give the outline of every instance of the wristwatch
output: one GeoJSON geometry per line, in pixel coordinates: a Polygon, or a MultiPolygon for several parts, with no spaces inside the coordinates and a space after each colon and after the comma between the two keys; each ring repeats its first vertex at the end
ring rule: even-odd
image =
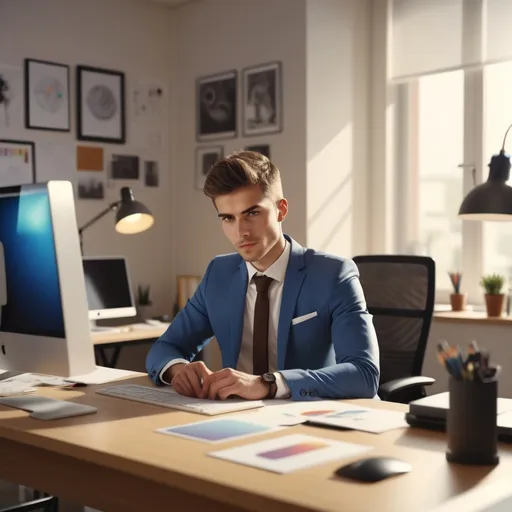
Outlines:
{"type": "Polygon", "coordinates": [[[276,377],[274,373],[266,373],[262,375],[261,374],[261,379],[266,383],[270,384],[269,391],[268,395],[266,397],[267,399],[271,399],[275,397],[277,392],[277,386],[276,377]]]}

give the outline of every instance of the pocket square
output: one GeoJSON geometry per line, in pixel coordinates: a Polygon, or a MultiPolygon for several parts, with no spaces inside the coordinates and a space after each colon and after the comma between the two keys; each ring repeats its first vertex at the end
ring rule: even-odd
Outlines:
{"type": "Polygon", "coordinates": [[[318,314],[317,312],[314,312],[292,319],[292,325],[295,325],[301,323],[317,316],[318,314]]]}

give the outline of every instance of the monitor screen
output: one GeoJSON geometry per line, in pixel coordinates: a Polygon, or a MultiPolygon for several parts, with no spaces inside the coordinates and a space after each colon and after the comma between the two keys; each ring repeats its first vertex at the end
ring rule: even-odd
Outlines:
{"type": "MultiPolygon", "coordinates": [[[[128,275],[126,262],[124,258],[114,257],[106,257],[102,258],[83,258],[83,264],[88,306],[90,311],[99,311],[120,310],[126,308],[134,308],[132,294],[128,275]]],[[[125,316],[121,314],[118,316],[125,316]]]]}
{"type": "Polygon", "coordinates": [[[21,186],[0,189],[0,243],[2,247],[0,254],[0,274],[2,293],[0,308],[0,331],[12,333],[61,338],[65,337],[60,287],[49,195],[46,187],[31,186],[28,190],[21,186]]]}

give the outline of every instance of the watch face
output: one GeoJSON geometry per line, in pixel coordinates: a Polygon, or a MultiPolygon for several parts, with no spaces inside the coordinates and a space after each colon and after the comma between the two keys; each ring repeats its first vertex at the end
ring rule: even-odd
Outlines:
{"type": "Polygon", "coordinates": [[[263,380],[266,382],[271,382],[271,383],[276,381],[276,378],[274,374],[272,373],[266,373],[262,375],[263,380]]]}

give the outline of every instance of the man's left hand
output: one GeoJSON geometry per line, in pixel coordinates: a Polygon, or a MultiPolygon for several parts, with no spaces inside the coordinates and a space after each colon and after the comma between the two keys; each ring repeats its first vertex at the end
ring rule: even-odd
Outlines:
{"type": "Polygon", "coordinates": [[[266,383],[258,376],[248,374],[229,368],[224,369],[213,373],[207,376],[203,380],[202,391],[203,397],[213,400],[217,399],[224,400],[233,395],[249,400],[259,400],[264,398],[268,395],[270,385],[266,383]]]}

